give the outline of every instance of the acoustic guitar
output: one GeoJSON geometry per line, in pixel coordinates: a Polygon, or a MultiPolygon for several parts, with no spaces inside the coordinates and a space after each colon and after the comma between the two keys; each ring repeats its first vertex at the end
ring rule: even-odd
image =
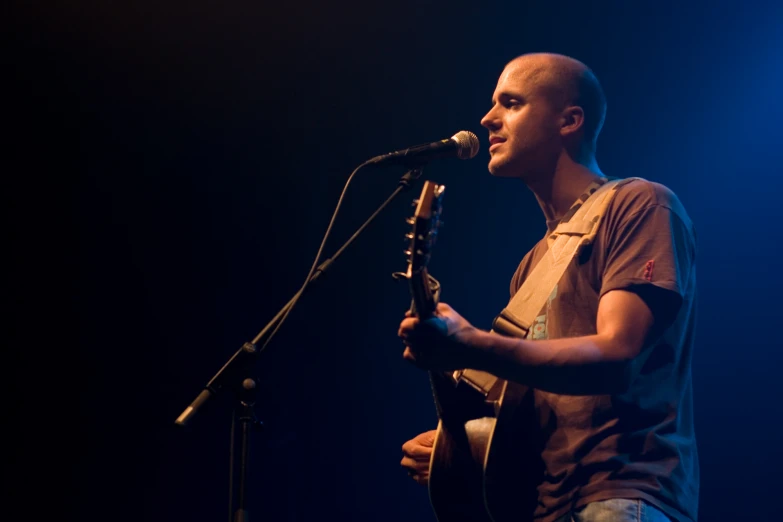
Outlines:
{"type": "MultiPolygon", "coordinates": [[[[536,484],[543,471],[534,425],[532,392],[527,387],[489,376],[492,384],[485,389],[464,378],[461,371],[453,373],[428,371],[438,418],[437,434],[430,463],[429,486],[430,503],[439,522],[525,522],[531,519],[537,500],[536,484]]],[[[407,272],[394,275],[407,280],[411,296],[411,311],[423,321],[434,316],[441,290],[439,282],[428,273],[428,266],[441,222],[442,204],[445,187],[427,180],[415,205],[414,215],[408,219],[411,229],[406,235],[409,247],[406,251],[407,272]]]]}

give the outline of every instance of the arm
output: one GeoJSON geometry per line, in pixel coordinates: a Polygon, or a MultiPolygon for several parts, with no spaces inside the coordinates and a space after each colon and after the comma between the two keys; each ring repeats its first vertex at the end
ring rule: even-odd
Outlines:
{"type": "Polygon", "coordinates": [[[451,370],[461,368],[470,368],[486,371],[499,377],[555,393],[577,395],[618,393],[626,389],[645,356],[644,347],[672,318],[669,314],[658,314],[659,320],[655,321],[651,306],[658,310],[677,306],[672,293],[662,289],[643,291],[613,290],[604,294],[598,305],[596,335],[548,340],[529,340],[509,337],[477,329],[445,303],[439,303],[436,318],[422,322],[410,316],[403,320],[398,333],[408,345],[403,356],[409,361],[425,369],[451,370]],[[433,321],[444,322],[445,328],[435,328],[433,321]]]}
{"type": "Polygon", "coordinates": [[[556,393],[577,395],[614,393],[626,390],[634,375],[637,360],[654,331],[658,329],[652,312],[641,296],[634,292],[621,290],[607,292],[600,300],[597,315],[597,334],[588,336],[534,341],[508,337],[493,333],[476,330],[471,342],[476,348],[470,365],[506,379],[527,384],[533,387],[556,393]]]}
{"type": "Polygon", "coordinates": [[[469,368],[487,371],[503,378],[560,394],[609,394],[626,390],[650,353],[648,347],[675,319],[685,296],[685,289],[694,265],[695,239],[690,222],[673,194],[659,188],[654,191],[648,187],[632,193],[619,203],[623,211],[612,217],[608,213],[605,225],[613,231],[602,252],[606,252],[601,281],[601,296],[597,310],[594,335],[546,340],[516,339],[478,330],[445,304],[438,305],[436,322],[445,322],[445,335],[425,322],[419,327],[413,317],[403,320],[399,333],[408,345],[404,357],[423,368],[446,370],[469,368]],[[649,261],[654,261],[655,272],[646,273],[649,261]]]}

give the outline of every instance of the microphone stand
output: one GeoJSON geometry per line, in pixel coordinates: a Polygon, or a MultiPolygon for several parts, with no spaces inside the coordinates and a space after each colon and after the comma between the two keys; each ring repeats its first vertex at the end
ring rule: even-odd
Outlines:
{"type": "Polygon", "coordinates": [[[240,427],[240,437],[239,482],[237,494],[238,502],[237,508],[233,513],[233,522],[249,522],[249,515],[247,507],[247,485],[251,430],[255,426],[263,427],[263,423],[257,419],[254,410],[256,398],[256,382],[250,375],[259,351],[256,346],[275,326],[300,297],[301,292],[322,275],[340,255],[393,199],[402,192],[409,190],[422,173],[423,165],[418,165],[409,169],[401,178],[396,189],[387,199],[345,243],[334,255],[319,265],[304,287],[292,297],[289,301],[257,335],[251,342],[246,342],[223,366],[209,381],[201,392],[179,416],[174,423],[183,427],[190,423],[204,405],[214,396],[225,389],[231,389],[236,396],[237,401],[231,426],[230,466],[231,474],[229,520],[232,521],[231,504],[233,503],[234,447],[236,427],[240,427]]]}

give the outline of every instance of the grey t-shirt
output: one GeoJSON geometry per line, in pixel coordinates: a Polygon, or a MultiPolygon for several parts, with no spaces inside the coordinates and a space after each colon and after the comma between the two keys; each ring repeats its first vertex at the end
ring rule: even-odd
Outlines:
{"type": "MultiPolygon", "coordinates": [[[[537,521],[549,522],[589,502],[614,498],[636,498],[648,501],[675,520],[691,522],[697,519],[699,476],[698,458],[693,426],[691,364],[695,314],[695,229],[675,193],[658,183],[634,179],[620,186],[606,211],[593,245],[571,263],[530,330],[529,339],[551,339],[595,334],[599,299],[607,292],[620,289],[638,292],[651,308],[661,328],[639,357],[639,370],[628,391],[614,395],[570,396],[534,390],[535,413],[541,433],[544,474],[538,486],[537,521]]],[[[548,248],[543,238],[522,260],[510,284],[512,297],[548,248]]],[[[550,232],[558,224],[548,223],[550,232]]]]}

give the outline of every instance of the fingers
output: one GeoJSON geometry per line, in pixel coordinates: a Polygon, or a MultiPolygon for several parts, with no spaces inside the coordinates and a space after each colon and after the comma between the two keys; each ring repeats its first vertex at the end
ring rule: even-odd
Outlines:
{"type": "Polygon", "coordinates": [[[414,439],[403,444],[402,449],[404,457],[412,460],[429,462],[432,452],[432,446],[425,446],[419,443],[414,439]]]}
{"type": "Polygon", "coordinates": [[[423,433],[419,435],[414,439],[423,445],[431,448],[434,446],[435,440],[437,436],[437,429],[433,429],[423,433]]]}
{"type": "Polygon", "coordinates": [[[435,439],[437,435],[437,430],[431,430],[420,434],[410,440],[405,442],[402,447],[403,457],[400,462],[401,466],[405,469],[410,477],[416,482],[422,485],[427,485],[429,478],[429,467],[434,445],[435,439]]]}
{"type": "Polygon", "coordinates": [[[429,461],[423,461],[415,460],[404,456],[400,463],[403,468],[413,480],[419,484],[427,485],[429,477],[429,461]]]}
{"type": "Polygon", "coordinates": [[[418,318],[410,317],[403,320],[400,324],[398,331],[398,336],[404,339],[411,333],[419,322],[418,318]]]}
{"type": "Polygon", "coordinates": [[[410,470],[408,470],[408,475],[417,483],[424,486],[428,486],[429,476],[429,471],[417,472],[410,470]]]}
{"type": "Polygon", "coordinates": [[[401,464],[408,467],[428,467],[431,457],[431,452],[413,451],[408,453],[404,454],[401,464]]]}
{"type": "Polygon", "coordinates": [[[428,473],[426,474],[411,474],[411,476],[415,482],[416,482],[421,485],[426,486],[428,485],[428,481],[429,477],[428,473]]]}
{"type": "Polygon", "coordinates": [[[431,370],[433,364],[431,359],[426,352],[415,352],[410,348],[411,347],[407,345],[403,353],[403,359],[409,363],[422,370],[431,370]]]}
{"type": "Polygon", "coordinates": [[[406,340],[413,335],[423,335],[430,336],[434,334],[443,335],[448,335],[448,325],[445,320],[436,316],[434,316],[423,321],[417,318],[406,318],[401,322],[397,333],[400,338],[406,340]]]}
{"type": "Polygon", "coordinates": [[[448,325],[444,319],[438,316],[434,316],[422,322],[423,325],[430,329],[430,333],[436,333],[442,336],[448,335],[448,325]]]}
{"type": "MultiPolygon", "coordinates": [[[[453,309],[447,304],[441,302],[436,305],[435,314],[446,313],[453,309]]],[[[414,318],[415,315],[410,309],[405,311],[404,318],[414,318]]]]}
{"type": "Polygon", "coordinates": [[[403,355],[404,360],[422,369],[432,369],[433,357],[432,346],[441,341],[443,337],[448,335],[448,324],[442,319],[435,316],[423,321],[416,317],[407,317],[400,323],[397,334],[406,346],[403,355]]]}

